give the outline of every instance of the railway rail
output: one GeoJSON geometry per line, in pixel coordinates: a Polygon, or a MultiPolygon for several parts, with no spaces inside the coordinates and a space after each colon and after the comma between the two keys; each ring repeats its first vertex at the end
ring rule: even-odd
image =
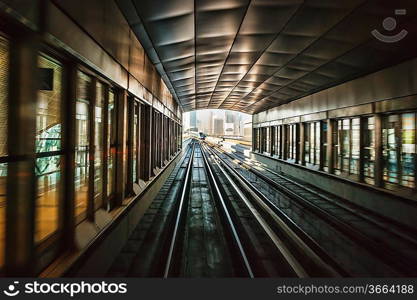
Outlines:
{"type": "Polygon", "coordinates": [[[141,245],[134,254],[125,252],[124,258],[116,259],[110,275],[144,277],[272,277],[335,277],[346,276],[346,272],[341,268],[323,251],[318,251],[318,247],[303,232],[293,230],[281,216],[265,203],[265,199],[247,182],[232,169],[208,146],[196,140],[190,140],[182,160],[157,198],[159,206],[152,206],[149,218],[138,225],[137,232],[141,232],[141,245]],[[125,270],[120,272],[122,262],[125,270]],[[142,232],[147,227],[147,233],[142,232]]]}
{"type": "MultiPolygon", "coordinates": [[[[217,146],[190,138],[184,152],[184,156],[157,197],[158,205],[152,206],[149,218],[137,226],[143,238],[140,245],[134,254],[127,254],[130,260],[121,276],[160,277],[339,277],[366,276],[407,276],[415,274],[411,253],[416,244],[412,235],[396,226],[387,229],[384,220],[365,215],[360,210],[328,195],[323,195],[313,188],[286,177],[256,162],[226,152],[217,146]],[[395,242],[405,248],[395,251],[392,246],[395,242]],[[411,260],[406,256],[409,252],[411,260]]],[[[116,261],[113,270],[119,269],[116,261]]]]}
{"type": "MultiPolygon", "coordinates": [[[[260,164],[240,156],[224,151],[217,146],[211,144],[212,148],[222,160],[243,177],[254,185],[260,194],[267,195],[278,194],[283,198],[287,199],[286,203],[293,207],[286,212],[282,209],[282,203],[266,200],[273,208],[287,215],[289,221],[293,220],[293,226],[298,227],[303,231],[308,231],[308,224],[297,226],[297,221],[291,213],[295,212],[294,206],[298,206],[304,215],[307,210],[317,218],[316,223],[321,223],[322,227],[329,228],[329,232],[345,236],[338,243],[355,243],[355,251],[357,258],[345,259],[344,264],[351,266],[346,268],[350,276],[367,276],[374,266],[376,274],[388,276],[415,276],[417,271],[415,256],[417,245],[416,237],[408,228],[404,228],[387,220],[383,217],[364,212],[360,208],[345,202],[337,197],[321,193],[313,188],[282,175],[260,164]]],[[[320,237],[316,239],[319,248],[324,249],[331,253],[328,241],[320,237]]],[[[338,262],[342,259],[336,255],[331,256],[338,262]]],[[[333,249],[335,253],[340,254],[341,248],[333,249]]],[[[317,232],[319,228],[312,229],[317,232]]]]}

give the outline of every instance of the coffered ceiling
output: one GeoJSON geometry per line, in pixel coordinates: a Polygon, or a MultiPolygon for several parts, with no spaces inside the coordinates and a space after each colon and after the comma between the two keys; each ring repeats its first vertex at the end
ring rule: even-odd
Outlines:
{"type": "Polygon", "coordinates": [[[252,114],[272,107],[284,104],[307,95],[400,62],[415,56],[417,52],[417,6],[415,0],[304,0],[116,0],[127,20],[174,96],[178,99],[185,111],[209,108],[232,109],[252,114]],[[371,34],[374,29],[387,36],[392,36],[406,29],[408,34],[398,42],[388,43],[379,40],[371,34]],[[383,20],[392,17],[388,22],[397,21],[396,28],[383,27],[383,20]]]}

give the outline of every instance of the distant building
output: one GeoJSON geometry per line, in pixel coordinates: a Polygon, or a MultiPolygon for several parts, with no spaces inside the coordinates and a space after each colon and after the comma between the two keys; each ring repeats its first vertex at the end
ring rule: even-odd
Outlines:
{"type": "Polygon", "coordinates": [[[241,113],[236,113],[236,114],[234,122],[234,135],[238,136],[242,136],[243,134],[243,125],[241,113]]]}
{"type": "Polygon", "coordinates": [[[224,120],[219,118],[214,118],[213,121],[213,135],[218,136],[224,135],[224,120]]]}
{"type": "Polygon", "coordinates": [[[225,113],[226,118],[225,123],[235,123],[235,114],[236,114],[235,112],[227,111],[225,113]]]}
{"type": "Polygon", "coordinates": [[[191,111],[190,114],[190,131],[198,132],[197,117],[197,112],[195,111],[191,111]]]}
{"type": "Polygon", "coordinates": [[[190,114],[190,128],[197,128],[197,112],[195,111],[191,111],[190,114]]]}
{"type": "Polygon", "coordinates": [[[252,123],[251,121],[243,124],[243,140],[248,141],[252,141],[252,123]]]}
{"type": "Polygon", "coordinates": [[[208,135],[212,135],[213,133],[213,112],[210,110],[202,110],[204,111],[200,111],[198,114],[197,122],[200,122],[198,127],[200,131],[201,131],[208,135]]]}

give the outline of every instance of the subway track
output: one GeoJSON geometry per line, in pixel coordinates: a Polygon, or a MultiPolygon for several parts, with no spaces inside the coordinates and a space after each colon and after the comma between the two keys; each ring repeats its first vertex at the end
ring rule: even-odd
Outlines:
{"type": "Polygon", "coordinates": [[[341,199],[336,196],[324,193],[304,183],[304,184],[271,170],[266,166],[248,159],[240,155],[226,152],[218,147],[211,147],[219,158],[237,173],[254,186],[257,191],[264,196],[269,205],[279,213],[286,216],[288,222],[295,228],[306,233],[316,242],[316,246],[327,253],[333,260],[338,262],[347,273],[346,276],[416,276],[417,264],[415,257],[417,243],[414,232],[390,221],[383,217],[372,214],[341,199]]]}
{"type": "Polygon", "coordinates": [[[255,161],[223,151],[220,147],[196,140],[190,140],[184,148],[184,155],[153,202],[109,271],[108,276],[159,277],[348,277],[368,276],[385,277],[415,276],[417,269],[413,254],[417,248],[414,236],[407,230],[395,224],[390,225],[386,219],[371,214],[367,215],[361,209],[291,178],[286,177],[255,161]]]}
{"type": "Polygon", "coordinates": [[[177,166],[118,256],[109,271],[107,276],[162,277],[333,277],[345,276],[343,269],[329,259],[327,254],[312,247],[314,243],[302,232],[296,232],[278,215],[269,207],[253,188],[240,178],[210,147],[192,139],[188,145],[182,160],[177,166]]]}

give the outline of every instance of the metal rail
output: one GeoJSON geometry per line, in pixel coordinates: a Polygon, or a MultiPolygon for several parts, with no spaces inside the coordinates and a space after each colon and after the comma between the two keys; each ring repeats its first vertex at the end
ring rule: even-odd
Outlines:
{"type": "MultiPolygon", "coordinates": [[[[413,266],[408,264],[406,260],[402,257],[398,257],[393,249],[386,248],[382,249],[380,244],[376,242],[357,229],[346,223],[340,220],[335,216],[331,215],[323,209],[289,188],[290,184],[297,186],[297,187],[313,194],[317,197],[333,204],[339,208],[345,210],[363,220],[367,221],[380,228],[395,235],[400,238],[404,238],[403,235],[392,230],[388,230],[385,226],[376,222],[373,222],[366,218],[343,206],[338,204],[318,193],[271,170],[262,168],[280,179],[287,182],[288,185],[281,184],[270,178],[235,156],[233,156],[225,151],[219,150],[231,159],[238,159],[240,165],[274,187],[288,195],[303,205],[308,207],[319,216],[325,219],[339,230],[354,240],[369,251],[382,259],[400,272],[404,272],[410,276],[416,273],[413,266]]],[[[407,238],[406,240],[414,244],[415,242],[407,238]]]]}
{"type": "MultiPolygon", "coordinates": [[[[288,178],[270,169],[263,166],[258,162],[252,162],[260,168],[265,171],[281,179],[282,180],[294,185],[301,189],[302,189],[325,201],[330,203],[339,208],[349,213],[354,214],[358,218],[370,223],[378,227],[382,230],[387,231],[395,235],[399,238],[403,239],[413,244],[417,247],[417,237],[408,235],[401,232],[397,230],[391,226],[387,226],[382,222],[361,213],[359,213],[355,210],[332,199],[327,196],[320,193],[298,182],[288,178]]],[[[221,149],[220,149],[224,154],[228,156],[232,159],[236,159],[240,161],[241,165],[251,172],[259,176],[263,179],[267,180],[271,179],[265,175],[261,173],[248,163],[243,160],[240,155],[233,153],[229,153],[221,149]]],[[[369,213],[374,214],[373,211],[369,213]]],[[[406,231],[410,231],[407,228],[406,231]]],[[[279,184],[275,182],[275,184],[279,184]]]]}
{"type": "Polygon", "coordinates": [[[296,258],[282,240],[277,235],[265,219],[261,215],[246,195],[250,196],[257,206],[261,208],[263,212],[267,214],[270,219],[274,221],[274,227],[280,230],[293,247],[296,247],[300,253],[303,253],[304,257],[326,276],[340,276],[340,273],[327,263],[319,256],[288,226],[285,221],[281,218],[266,204],[266,200],[256,189],[256,188],[241,175],[222,160],[217,153],[208,148],[205,149],[217,157],[217,163],[219,168],[239,195],[258,222],[266,232],[274,244],[293,269],[297,276],[302,277],[308,277],[309,275],[308,271],[303,267],[303,263],[296,258]],[[234,182],[236,181],[247,193],[243,192],[241,188],[234,182]],[[231,174],[235,179],[234,181],[229,174],[231,174]]]}
{"type": "MultiPolygon", "coordinates": [[[[207,173],[209,176],[214,187],[215,194],[217,198],[220,203],[221,208],[226,218],[227,224],[229,225],[230,231],[234,240],[234,244],[237,249],[245,270],[247,274],[250,278],[254,278],[254,274],[248,258],[245,251],[238,233],[235,225],[233,221],[219,187],[216,177],[213,173],[212,169],[207,159],[205,151],[202,151],[202,155],[205,165],[207,173]]],[[[202,145],[201,148],[203,150],[202,145]]]]}
{"type": "Polygon", "coordinates": [[[184,210],[186,198],[187,194],[188,196],[189,187],[191,176],[190,176],[193,164],[194,157],[195,143],[193,143],[190,156],[187,167],[186,175],[185,177],[180,200],[179,202],[178,211],[176,218],[174,229],[171,240],[167,260],[165,265],[164,274],[164,278],[168,278],[170,273],[173,261],[173,257],[176,250],[176,246],[180,228],[180,225],[184,214],[184,210]]]}
{"type": "MultiPolygon", "coordinates": [[[[271,174],[307,192],[312,194],[317,197],[327,202],[332,204],[338,208],[347,212],[355,215],[358,219],[362,219],[363,221],[368,222],[381,229],[382,230],[389,232],[404,240],[413,244],[417,247],[417,237],[412,237],[396,230],[396,229],[384,225],[383,223],[363,214],[359,213],[353,209],[346,206],[308,187],[286,177],[274,171],[267,168],[259,167],[271,174]]],[[[261,177],[261,178],[266,180],[271,179],[257,170],[250,167],[247,163],[242,161],[242,165],[244,165],[250,171],[261,177]]],[[[272,180],[277,186],[279,184],[272,180]]],[[[226,154],[230,157],[228,153],[226,154]]]]}

